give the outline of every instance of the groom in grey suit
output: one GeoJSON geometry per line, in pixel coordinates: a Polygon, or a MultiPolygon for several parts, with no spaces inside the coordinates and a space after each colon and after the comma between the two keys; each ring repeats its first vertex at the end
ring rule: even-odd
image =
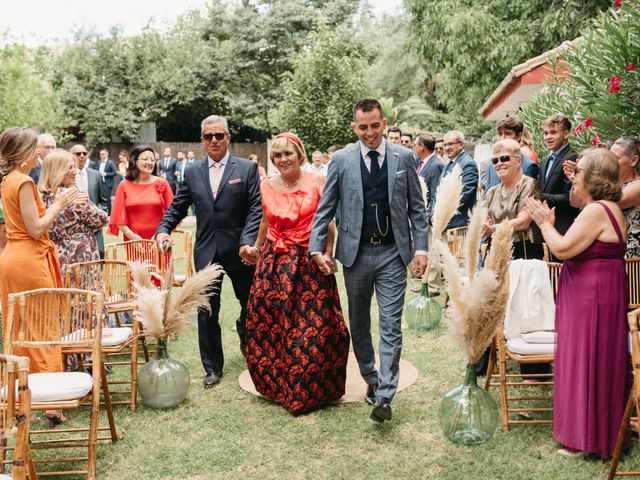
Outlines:
{"type": "Polygon", "coordinates": [[[390,403],[397,389],[402,342],[401,319],[407,280],[406,266],[412,261],[414,274],[420,276],[425,272],[427,261],[427,216],[414,161],[411,151],[385,141],[382,135],[388,125],[379,102],[374,99],[364,99],[357,102],[353,110],[354,121],[351,126],[360,141],[335,153],[329,166],[327,181],[312,226],[309,251],[324,274],[330,274],[334,260],[323,254],[329,225],[336,215],[340,218],[335,256],[343,265],[348,300],[350,329],[354,350],[361,374],[368,386],[365,400],[373,407],[371,418],[378,422],[391,419],[390,403]],[[380,347],[380,371],[376,370],[371,334],[371,300],[375,289],[379,312],[380,347]]]}

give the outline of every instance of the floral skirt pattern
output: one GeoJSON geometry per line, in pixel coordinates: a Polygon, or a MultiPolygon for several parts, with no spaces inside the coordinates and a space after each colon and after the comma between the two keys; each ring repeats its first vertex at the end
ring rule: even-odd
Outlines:
{"type": "Polygon", "coordinates": [[[264,396],[281,404],[293,414],[309,412],[345,395],[346,369],[350,338],[342,314],[335,276],[321,274],[315,263],[304,248],[297,245],[290,246],[288,252],[278,253],[273,252],[273,243],[267,240],[262,249],[248,303],[247,327],[245,355],[249,371],[256,389],[264,396]]]}

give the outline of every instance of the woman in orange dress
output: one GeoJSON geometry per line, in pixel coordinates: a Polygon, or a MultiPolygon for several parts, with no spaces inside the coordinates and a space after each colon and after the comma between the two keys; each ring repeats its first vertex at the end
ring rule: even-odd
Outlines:
{"type": "MultiPolygon", "coordinates": [[[[80,193],[77,188],[71,188],[56,194],[54,202],[47,211],[37,192],[35,184],[28,174],[31,169],[38,165],[37,133],[29,128],[16,128],[6,129],[0,136],[0,175],[3,179],[1,187],[7,234],[7,245],[0,257],[0,296],[2,305],[3,335],[5,342],[9,341],[10,332],[6,328],[8,294],[41,288],[55,288],[63,286],[60,271],[56,247],[49,239],[48,231],[59,213],[77,200],[80,193]]],[[[17,351],[13,353],[30,357],[30,372],[56,372],[63,371],[62,356],[59,348],[31,348],[24,352],[17,351]]],[[[49,340],[46,338],[33,338],[33,340],[49,340]]]]}
{"type": "Polygon", "coordinates": [[[125,240],[151,239],[155,232],[164,214],[174,197],[168,182],[163,178],[156,176],[156,163],[154,150],[150,146],[142,145],[133,148],[130,153],[129,162],[126,177],[119,185],[116,192],[109,223],[108,231],[111,235],[118,236],[121,231],[125,240]]]}
{"type": "MultiPolygon", "coordinates": [[[[301,167],[307,160],[302,142],[291,132],[277,135],[272,144],[271,157],[280,173],[260,183],[264,214],[256,244],[261,249],[248,304],[245,356],[254,385],[261,394],[281,404],[294,415],[317,409],[343,396],[345,391],[346,367],[350,340],[341,309],[335,276],[322,274],[307,251],[312,221],[327,177],[301,171],[301,167]]],[[[334,228],[327,241],[326,256],[332,257],[334,228]]]]}

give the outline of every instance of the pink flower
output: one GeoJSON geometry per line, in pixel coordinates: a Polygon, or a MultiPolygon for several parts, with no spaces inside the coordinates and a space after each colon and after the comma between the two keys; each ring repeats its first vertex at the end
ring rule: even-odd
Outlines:
{"type": "Polygon", "coordinates": [[[616,8],[620,8],[622,5],[622,0],[614,0],[613,5],[616,8]]]}
{"type": "Polygon", "coordinates": [[[588,116],[583,123],[583,124],[585,128],[589,128],[592,124],[592,117],[588,116]]]}
{"type": "Polygon", "coordinates": [[[595,132],[596,136],[599,137],[601,136],[601,132],[595,132]]]}
{"type": "Polygon", "coordinates": [[[583,124],[581,124],[573,131],[576,133],[581,133],[583,129],[583,124]]]}
{"type": "Polygon", "coordinates": [[[598,138],[592,138],[591,141],[592,147],[596,148],[599,143],[600,143],[598,138]]]}
{"type": "Polygon", "coordinates": [[[631,63],[632,64],[627,65],[626,70],[628,72],[629,72],[635,68],[635,64],[631,63]]]}

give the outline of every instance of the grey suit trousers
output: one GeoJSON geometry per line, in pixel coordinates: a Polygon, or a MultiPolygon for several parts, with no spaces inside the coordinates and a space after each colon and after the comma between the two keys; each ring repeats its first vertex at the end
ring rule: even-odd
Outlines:
{"type": "Polygon", "coordinates": [[[377,390],[377,396],[385,398],[390,401],[396,393],[399,379],[399,366],[402,344],[401,320],[407,281],[406,267],[399,254],[395,244],[385,245],[372,245],[362,244],[353,266],[343,268],[348,299],[350,331],[355,355],[358,361],[360,372],[366,383],[374,384],[379,380],[380,384],[377,390]],[[380,364],[380,372],[376,371],[374,352],[370,330],[371,324],[371,302],[374,290],[378,304],[380,340],[379,348],[380,364]]]}

